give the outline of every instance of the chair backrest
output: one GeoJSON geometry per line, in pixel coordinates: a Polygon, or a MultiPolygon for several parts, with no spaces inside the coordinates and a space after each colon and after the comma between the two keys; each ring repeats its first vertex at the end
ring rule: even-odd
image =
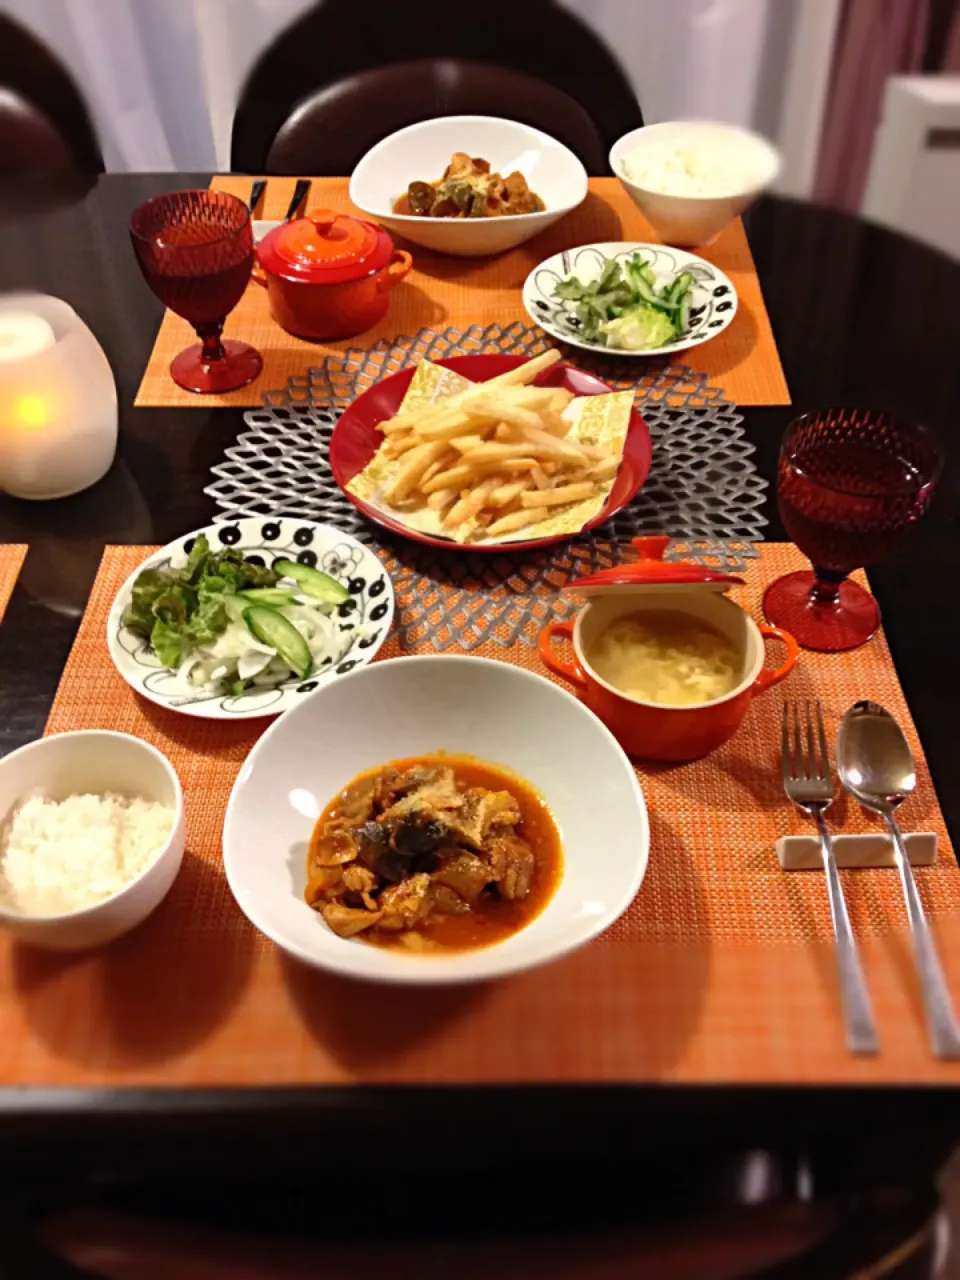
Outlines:
{"type": "MultiPolygon", "coordinates": [[[[607,173],[606,154],[617,137],[643,124],[640,107],[624,71],[596,33],[554,0],[485,0],[482,20],[461,20],[449,0],[409,0],[388,6],[380,0],[324,0],[285,30],[255,64],[240,97],[233,128],[232,168],[247,172],[265,172],[274,142],[292,116],[303,120],[311,99],[318,99],[324,125],[348,136],[329,139],[318,156],[335,156],[338,172],[350,172],[345,160],[368,149],[349,147],[349,135],[356,133],[374,141],[398,127],[432,115],[474,112],[525,119],[557,137],[562,120],[570,144],[592,173],[607,173]],[[401,97],[391,103],[376,97],[372,82],[362,81],[363,73],[416,62],[434,64],[430,82],[402,89],[426,105],[415,115],[401,97]],[[500,103],[481,92],[493,68],[526,77],[526,95],[515,80],[500,103]],[[530,80],[563,96],[552,100],[557,116],[531,115],[530,80]],[[362,89],[365,102],[375,103],[381,115],[375,136],[354,105],[362,89]],[[580,107],[582,114],[573,111],[564,98],[580,107]]],[[[281,147],[284,165],[290,155],[281,147]]],[[[541,90],[536,101],[546,102],[541,90]]]]}
{"type": "Polygon", "coordinates": [[[8,17],[0,15],[0,173],[59,174],[75,171],[102,172],[103,161],[85,104],[68,73],[44,44],[8,17]]]}
{"type": "Polygon", "coordinates": [[[298,105],[280,129],[268,152],[264,172],[271,174],[349,174],[368,149],[385,136],[405,126],[441,115],[496,115],[520,121],[549,133],[576,153],[590,173],[605,172],[606,154],[601,138],[583,107],[567,94],[542,80],[514,70],[449,59],[437,59],[397,64],[362,72],[314,92],[298,105]]]}

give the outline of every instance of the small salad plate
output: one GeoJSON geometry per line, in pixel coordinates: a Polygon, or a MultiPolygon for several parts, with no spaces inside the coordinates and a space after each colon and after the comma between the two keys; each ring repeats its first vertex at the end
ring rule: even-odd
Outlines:
{"type": "Polygon", "coordinates": [[[620,356],[662,356],[689,349],[717,336],[730,325],[738,309],[737,293],[729,278],[716,266],[683,249],[639,242],[606,242],[582,246],[554,254],[531,271],[523,286],[522,299],[528,315],[552,337],[585,350],[620,356]],[[612,322],[622,331],[630,322],[630,313],[639,313],[641,334],[649,327],[652,344],[636,349],[619,344],[618,337],[604,333],[601,326],[612,322]],[[641,279],[634,274],[635,264],[644,268],[641,279]],[[653,318],[654,324],[645,327],[642,322],[653,318]],[[679,294],[674,305],[671,290],[679,294]]]}
{"type": "Polygon", "coordinates": [[[344,531],[302,519],[251,517],[215,525],[185,535],[150,556],[125,582],[112,604],[107,625],[108,650],[119,673],[136,692],[158,705],[198,718],[242,719],[283,713],[320,685],[371,662],[390,633],[395,605],[391,580],[374,553],[344,531]]]}

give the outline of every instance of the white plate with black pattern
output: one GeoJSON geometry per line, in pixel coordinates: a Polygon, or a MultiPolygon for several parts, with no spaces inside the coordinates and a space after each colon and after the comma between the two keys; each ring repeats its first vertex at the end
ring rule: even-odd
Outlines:
{"type": "Polygon", "coordinates": [[[607,355],[657,357],[692,348],[715,337],[730,325],[737,313],[738,299],[733,283],[719,268],[696,255],[679,248],[639,242],[603,242],[573,248],[554,255],[536,266],[525,280],[522,295],[525,308],[532,320],[552,336],[573,346],[607,355]],[[608,258],[624,262],[635,253],[654,271],[658,290],[685,271],[692,275],[688,324],[684,333],[673,342],[654,349],[627,351],[582,338],[576,302],[555,298],[556,285],[574,275],[586,283],[598,280],[608,258]]]}
{"type": "Polygon", "coordinates": [[[120,675],[139,694],[158,705],[189,715],[209,719],[233,720],[276,715],[290,709],[321,684],[370,663],[390,633],[395,607],[394,591],[388,574],[375,554],[350,535],[334,527],[292,518],[250,517],[207,527],[182,536],[145,560],[121,587],[111,608],[107,625],[107,641],[110,655],[120,675]],[[347,587],[350,598],[338,607],[338,624],[343,631],[356,631],[356,639],[339,661],[319,668],[306,680],[292,678],[273,688],[253,689],[239,695],[206,692],[192,687],[177,671],[163,667],[146,641],[123,624],[135,580],[143,568],[184,564],[198,535],[205,533],[213,550],[229,546],[266,565],[288,558],[321,570],[347,587]]]}

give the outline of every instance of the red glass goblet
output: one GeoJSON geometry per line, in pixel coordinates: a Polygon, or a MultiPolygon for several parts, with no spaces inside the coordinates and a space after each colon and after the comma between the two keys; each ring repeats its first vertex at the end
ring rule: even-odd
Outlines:
{"type": "Polygon", "coordinates": [[[942,461],[935,441],[925,429],[884,413],[855,409],[829,409],[797,418],[788,428],[781,447],[777,486],[779,513],[789,537],[812,562],[813,572],[794,572],[774,582],[764,595],[764,613],[770,622],[790,632],[803,647],[825,652],[855,648],[870,638],[879,624],[879,610],[874,597],[846,577],[853,570],[880,562],[903,535],[928,509],[939,475],[942,461]]]}
{"type": "Polygon", "coordinates": [[[221,337],[225,318],[241,299],[255,261],[249,209],[242,201],[229,193],[205,190],[185,190],[157,196],[134,209],[130,224],[131,239],[141,269],[150,288],[168,308],[194,325],[202,344],[185,349],[171,362],[171,376],[180,387],[199,393],[227,392],[250,383],[263,368],[260,353],[247,343],[221,337]]]}

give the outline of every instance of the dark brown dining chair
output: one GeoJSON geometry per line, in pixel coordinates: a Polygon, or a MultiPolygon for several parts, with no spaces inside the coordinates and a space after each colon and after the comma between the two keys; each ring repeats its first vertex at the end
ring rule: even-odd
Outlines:
{"type": "Polygon", "coordinates": [[[637,99],[617,58],[590,27],[553,0],[485,0],[481,19],[459,14],[448,0],[406,0],[403,4],[385,5],[379,0],[324,0],[286,29],[256,63],[241,93],[233,128],[232,167],[239,172],[347,174],[371,144],[402,126],[439,115],[475,113],[506,116],[538,126],[572,147],[592,174],[608,173],[608,149],[620,135],[644,123],[637,99]]]}
{"type": "Polygon", "coordinates": [[[103,172],[103,161],[86,106],[71,77],[48,48],[29,32],[6,16],[0,16],[0,175],[64,175],[73,172],[103,172]]]}
{"type": "Polygon", "coordinates": [[[384,136],[404,126],[442,115],[498,115],[539,128],[557,138],[577,154],[589,172],[604,172],[607,154],[599,134],[584,108],[566,93],[541,79],[511,69],[451,59],[426,59],[372,69],[345,78],[312,93],[296,106],[280,129],[268,150],[264,172],[271,174],[349,174],[366,152],[384,136]]]}

